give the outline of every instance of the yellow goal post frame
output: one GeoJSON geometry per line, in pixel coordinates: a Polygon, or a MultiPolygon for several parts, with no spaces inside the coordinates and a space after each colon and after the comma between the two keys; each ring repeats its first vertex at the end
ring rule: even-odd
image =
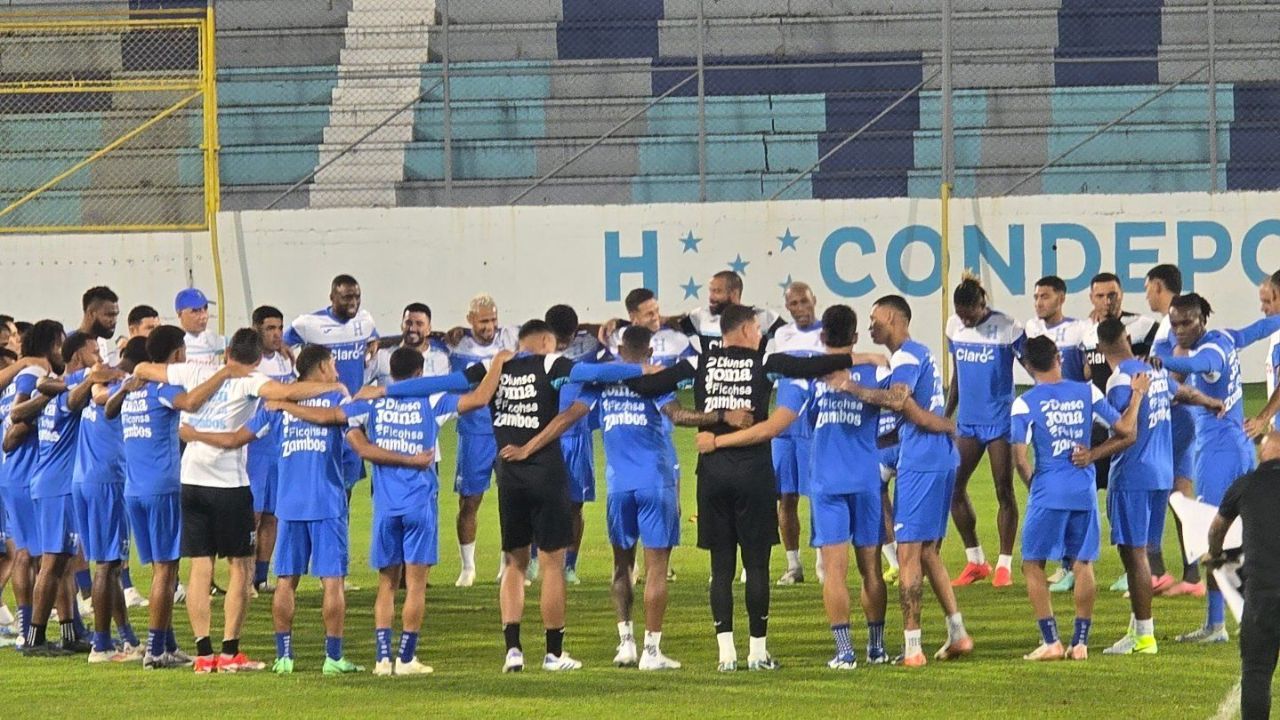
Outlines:
{"type": "Polygon", "coordinates": [[[946,327],[951,314],[949,289],[950,285],[950,225],[951,183],[942,182],[940,188],[940,227],[941,245],[940,249],[941,277],[941,343],[942,355],[940,359],[943,387],[950,385],[951,364],[947,357],[947,344],[946,327]]]}

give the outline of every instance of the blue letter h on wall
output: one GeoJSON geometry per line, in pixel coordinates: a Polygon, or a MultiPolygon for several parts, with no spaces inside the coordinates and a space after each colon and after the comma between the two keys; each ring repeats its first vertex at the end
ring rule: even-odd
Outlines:
{"type": "Polygon", "coordinates": [[[617,231],[606,231],[604,236],[605,244],[605,260],[604,265],[606,302],[621,301],[621,276],[625,274],[643,274],[642,286],[657,293],[658,289],[658,237],[656,231],[647,230],[642,232],[642,249],[640,255],[630,256],[621,256],[620,235],[617,231]]]}

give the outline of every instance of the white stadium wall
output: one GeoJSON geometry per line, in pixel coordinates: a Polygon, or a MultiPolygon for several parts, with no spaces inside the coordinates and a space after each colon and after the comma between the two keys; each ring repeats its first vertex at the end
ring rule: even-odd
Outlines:
{"type": "MultiPolygon", "coordinates": [[[[289,316],[326,306],[329,280],[341,272],[361,280],[365,304],[385,332],[396,332],[399,310],[410,301],[425,301],[433,308],[437,330],[462,322],[469,297],[483,291],[496,296],[502,322],[518,323],[561,301],[573,305],[585,321],[625,315],[621,299],[629,289],[645,284],[658,292],[664,313],[672,314],[706,302],[708,276],[731,266],[743,271],[746,301],[782,310],[782,287],[788,279],[808,281],[823,305],[844,300],[865,315],[873,298],[893,292],[906,295],[915,313],[915,335],[937,349],[940,338],[940,205],[938,200],[873,199],[857,200],[551,207],[346,209],[224,213],[220,218],[227,329],[244,325],[253,306],[273,303],[289,316]]],[[[1238,327],[1259,318],[1256,282],[1280,266],[1280,193],[1045,196],[953,201],[951,223],[952,283],[963,266],[978,268],[998,307],[1023,320],[1030,316],[1033,281],[1045,274],[1059,274],[1070,284],[1069,314],[1088,314],[1087,279],[1098,271],[1115,271],[1125,283],[1125,309],[1147,313],[1141,285],[1146,270],[1161,261],[1180,265],[1188,288],[1204,294],[1215,306],[1214,326],[1238,327]]],[[[121,296],[124,309],[145,301],[171,317],[173,294],[192,283],[213,297],[212,263],[206,234],[2,237],[0,311],[33,320],[48,315],[75,322],[80,291],[94,284],[110,284],[121,296]]],[[[1262,348],[1244,353],[1246,380],[1261,380],[1262,348]]]]}

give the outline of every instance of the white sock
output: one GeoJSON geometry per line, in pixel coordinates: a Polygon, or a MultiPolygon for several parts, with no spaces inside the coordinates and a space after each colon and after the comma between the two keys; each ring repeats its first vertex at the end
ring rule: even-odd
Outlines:
{"type": "Polygon", "coordinates": [[[716,635],[717,642],[719,649],[719,662],[736,662],[737,656],[732,632],[721,632],[716,635]]]}
{"type": "Polygon", "coordinates": [[[476,542],[465,544],[459,544],[459,548],[461,560],[462,570],[467,571],[475,571],[475,558],[476,542]]]}
{"type": "Polygon", "coordinates": [[[619,636],[622,642],[634,642],[633,627],[633,623],[630,621],[624,621],[617,624],[619,636]]]}
{"type": "Polygon", "coordinates": [[[653,647],[656,651],[660,648],[661,632],[652,632],[646,630],[644,637],[644,647],[647,648],[653,647]]]}
{"type": "Polygon", "coordinates": [[[786,550],[786,557],[789,571],[796,571],[801,570],[800,553],[798,549],[796,550],[786,550]]]}
{"type": "Polygon", "coordinates": [[[1136,635],[1140,637],[1145,637],[1154,635],[1154,619],[1148,619],[1146,620],[1135,620],[1136,635]]]}
{"type": "Polygon", "coordinates": [[[883,554],[890,567],[893,569],[899,569],[899,563],[897,551],[897,543],[895,542],[884,544],[882,550],[883,554]]]}
{"type": "Polygon", "coordinates": [[[961,613],[958,612],[954,614],[946,617],[946,624],[948,635],[948,640],[952,642],[962,639],[968,635],[966,631],[961,613]]]}
{"type": "Polygon", "coordinates": [[[8,606],[4,604],[0,604],[0,625],[11,625],[15,623],[15,618],[8,606]]]}
{"type": "Polygon", "coordinates": [[[985,563],[985,556],[982,546],[970,548],[965,548],[965,552],[968,563],[980,565],[985,563]]]}
{"type": "Polygon", "coordinates": [[[997,567],[1011,570],[1012,560],[1012,555],[1000,554],[998,556],[997,567]]]}
{"type": "Polygon", "coordinates": [[[906,657],[910,657],[921,652],[921,629],[914,630],[904,630],[905,649],[904,654],[906,657]]]}
{"type": "Polygon", "coordinates": [[[749,658],[754,658],[758,659],[767,658],[769,655],[767,648],[767,641],[766,637],[749,637],[749,658]]]}

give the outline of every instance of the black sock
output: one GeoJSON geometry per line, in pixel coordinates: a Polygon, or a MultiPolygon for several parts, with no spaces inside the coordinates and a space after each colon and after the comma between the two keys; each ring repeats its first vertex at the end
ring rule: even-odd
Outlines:
{"type": "Polygon", "coordinates": [[[1148,554],[1151,573],[1152,577],[1159,577],[1165,575],[1167,571],[1164,560],[1162,551],[1149,549],[1148,554]]]}
{"type": "Polygon", "coordinates": [[[64,645],[69,645],[75,643],[77,639],[76,631],[73,621],[68,621],[64,622],[60,621],[60,632],[61,640],[64,645]]]}
{"type": "Polygon", "coordinates": [[[38,624],[32,623],[29,628],[27,642],[27,646],[35,646],[47,644],[47,624],[38,624]]]}
{"type": "Polygon", "coordinates": [[[202,637],[196,637],[196,643],[197,655],[203,657],[211,656],[213,652],[211,639],[207,636],[202,637]]]}
{"type": "Polygon", "coordinates": [[[710,589],[710,603],[713,617],[715,633],[733,632],[733,583],[736,572],[736,549],[711,549],[712,575],[710,589]]]}
{"type": "Polygon", "coordinates": [[[506,644],[508,650],[515,649],[522,650],[520,635],[520,622],[504,624],[503,631],[506,644]]]}
{"type": "Polygon", "coordinates": [[[546,629],[546,648],[547,654],[559,657],[563,654],[563,643],[565,630],[563,627],[556,629],[546,629]]]}
{"type": "Polygon", "coordinates": [[[222,642],[222,648],[221,653],[224,655],[233,657],[239,653],[239,638],[233,639],[224,639],[222,642]]]}
{"type": "Polygon", "coordinates": [[[770,582],[767,569],[768,564],[760,566],[747,568],[747,574],[745,592],[746,606],[748,615],[750,636],[757,638],[766,637],[770,603],[770,582]]]}

